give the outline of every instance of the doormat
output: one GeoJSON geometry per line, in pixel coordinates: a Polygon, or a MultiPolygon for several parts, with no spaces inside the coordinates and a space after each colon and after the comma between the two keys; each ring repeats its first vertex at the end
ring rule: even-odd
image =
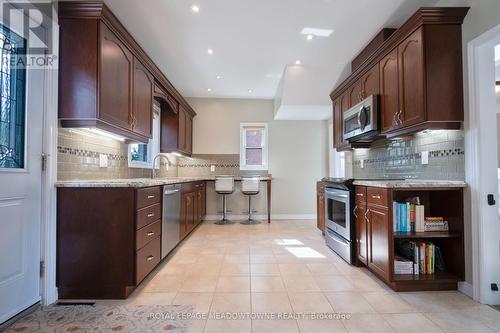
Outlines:
{"type": "Polygon", "coordinates": [[[83,305],[75,306],[54,306],[42,307],[20,319],[5,329],[5,333],[55,333],[74,332],[78,333],[95,332],[117,332],[121,333],[156,332],[183,333],[188,331],[189,325],[188,314],[193,312],[194,307],[190,305],[156,305],[152,306],[130,305],[97,305],[93,306],[83,305]]]}

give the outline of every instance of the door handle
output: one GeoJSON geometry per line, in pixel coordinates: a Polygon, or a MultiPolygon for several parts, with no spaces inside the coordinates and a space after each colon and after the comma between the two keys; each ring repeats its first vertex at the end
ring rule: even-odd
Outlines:
{"type": "Polygon", "coordinates": [[[487,201],[488,205],[492,206],[496,204],[495,198],[493,194],[488,194],[487,197],[487,201]]]}

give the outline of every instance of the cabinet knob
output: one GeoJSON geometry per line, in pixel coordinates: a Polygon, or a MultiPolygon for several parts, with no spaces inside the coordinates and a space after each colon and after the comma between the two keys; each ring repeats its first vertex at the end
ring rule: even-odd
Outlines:
{"type": "Polygon", "coordinates": [[[154,217],[155,214],[154,213],[151,213],[147,214],[147,217],[154,217]]]}
{"type": "Polygon", "coordinates": [[[147,197],[148,199],[152,199],[155,198],[155,195],[148,195],[147,197]]]}
{"type": "Polygon", "coordinates": [[[148,231],[147,236],[152,236],[156,233],[152,232],[149,232],[148,231]]]}
{"type": "Polygon", "coordinates": [[[381,199],[381,196],[379,195],[372,195],[372,198],[375,199],[381,199]]]}
{"type": "Polygon", "coordinates": [[[154,259],[154,256],[148,256],[147,259],[147,261],[150,261],[154,259]]]}

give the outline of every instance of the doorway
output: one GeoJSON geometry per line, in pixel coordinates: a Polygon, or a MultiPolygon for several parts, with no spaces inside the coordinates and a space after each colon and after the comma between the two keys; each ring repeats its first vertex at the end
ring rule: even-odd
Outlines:
{"type": "Polygon", "coordinates": [[[500,292],[494,289],[500,288],[500,206],[498,201],[500,197],[500,88],[497,84],[500,79],[500,26],[496,27],[473,40],[468,44],[469,90],[469,127],[466,135],[468,143],[466,168],[471,198],[472,259],[473,271],[473,298],[485,304],[500,305],[500,292]]]}

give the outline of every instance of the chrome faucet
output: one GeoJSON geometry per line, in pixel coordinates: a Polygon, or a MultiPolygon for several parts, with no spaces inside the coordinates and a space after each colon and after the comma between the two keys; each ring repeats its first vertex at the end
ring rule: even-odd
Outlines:
{"type": "MultiPolygon", "coordinates": [[[[152,165],[152,178],[154,179],[156,175],[156,172],[155,167],[156,161],[158,157],[162,157],[166,159],[168,167],[169,166],[171,166],[171,162],[167,156],[161,153],[159,153],[154,157],[152,165]]],[[[160,169],[161,169],[161,164],[159,165],[160,169]]]]}

